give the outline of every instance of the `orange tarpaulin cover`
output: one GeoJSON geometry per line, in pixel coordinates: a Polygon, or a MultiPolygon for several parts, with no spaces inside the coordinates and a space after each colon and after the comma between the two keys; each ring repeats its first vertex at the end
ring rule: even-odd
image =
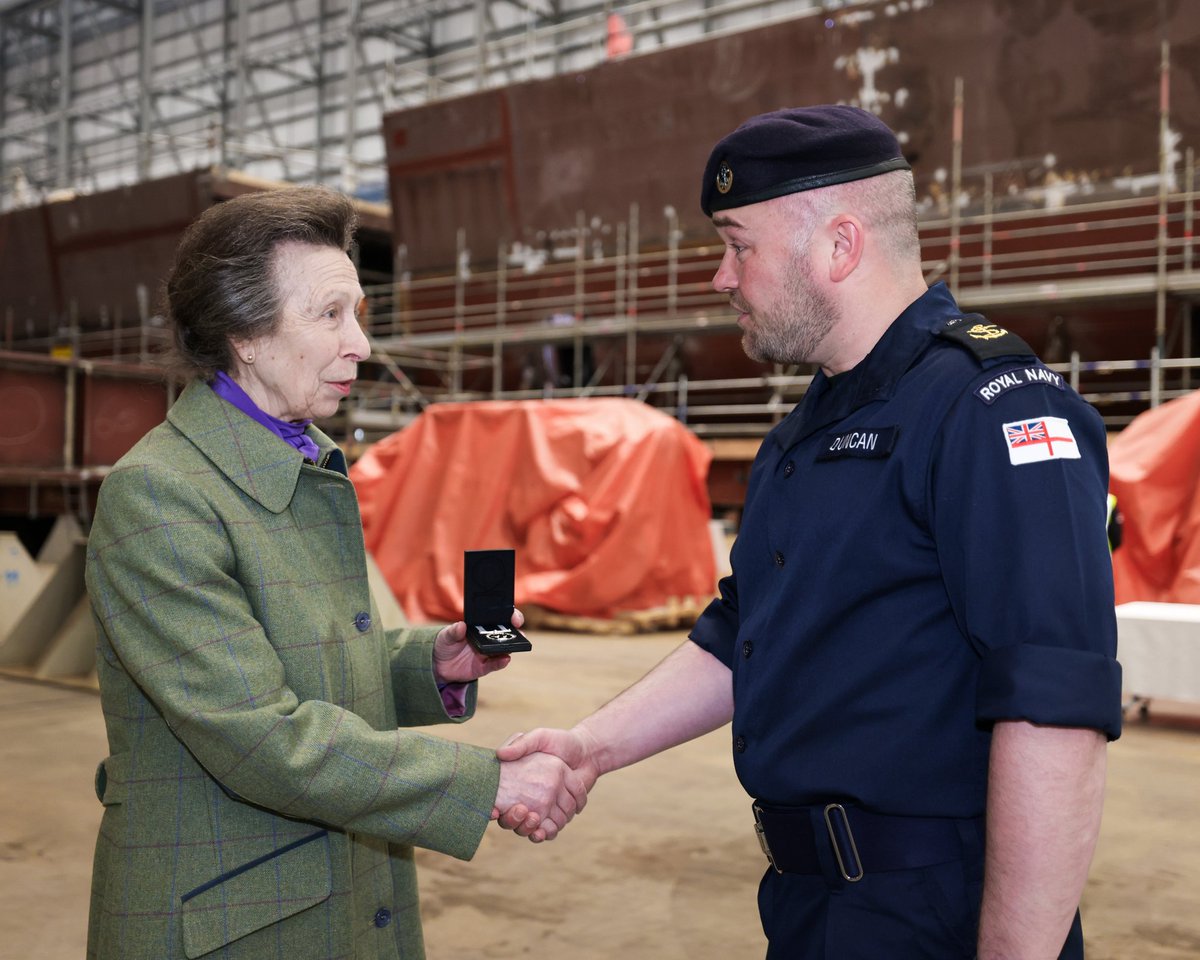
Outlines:
{"type": "Polygon", "coordinates": [[[1110,444],[1110,488],[1124,517],[1123,542],[1113,555],[1116,602],[1143,601],[1200,603],[1200,390],[1138,415],[1110,444]]]}
{"type": "Polygon", "coordinates": [[[561,612],[604,617],[620,610],[643,610],[664,605],[673,598],[710,596],[715,588],[715,564],[708,526],[711,510],[705,482],[711,454],[697,438],[671,417],[635,400],[607,399],[493,402],[432,405],[403,430],[373,445],[350,471],[360,499],[366,544],[410,620],[459,619],[462,611],[464,549],[516,549],[516,605],[535,604],[561,612]]]}

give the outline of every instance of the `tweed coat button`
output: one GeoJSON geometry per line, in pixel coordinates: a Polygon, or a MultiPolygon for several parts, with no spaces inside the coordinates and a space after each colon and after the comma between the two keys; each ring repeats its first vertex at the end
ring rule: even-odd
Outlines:
{"type": "Polygon", "coordinates": [[[746,739],[742,736],[737,736],[735,740],[735,751],[742,754],[746,748],[746,739]]]}
{"type": "Polygon", "coordinates": [[[776,551],[774,555],[774,561],[777,566],[782,567],[785,565],[785,559],[784,554],[780,551],[776,551]]]}
{"type": "Polygon", "coordinates": [[[354,619],[354,624],[359,632],[365,632],[369,630],[371,626],[371,616],[366,612],[359,612],[354,619]]]}
{"type": "Polygon", "coordinates": [[[785,478],[790,477],[794,473],[795,469],[795,465],[793,461],[788,461],[784,467],[783,473],[785,478]]]}
{"type": "Polygon", "coordinates": [[[748,659],[751,657],[753,650],[753,642],[749,640],[743,641],[742,651],[744,658],[748,659]]]}
{"type": "Polygon", "coordinates": [[[386,908],[380,908],[375,914],[373,919],[374,925],[378,928],[384,928],[390,923],[392,916],[391,912],[386,908]]]}

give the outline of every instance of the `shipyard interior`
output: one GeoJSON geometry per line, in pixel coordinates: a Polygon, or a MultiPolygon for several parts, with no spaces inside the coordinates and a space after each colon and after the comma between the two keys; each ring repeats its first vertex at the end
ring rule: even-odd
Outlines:
{"type": "MultiPolygon", "coordinates": [[[[699,198],[712,146],[752,116],[787,107],[846,104],[887,124],[913,176],[921,277],[997,338],[1016,336],[1040,359],[1029,378],[980,381],[978,409],[1033,389],[1083,398],[1107,447],[1112,596],[1123,730],[1108,746],[1103,818],[1078,910],[1090,960],[1180,960],[1200,956],[1200,834],[1193,827],[1200,781],[1200,253],[1195,237],[1200,109],[1200,5],[1188,0],[206,0],[0,0],[0,759],[0,957],[59,960],[88,952],[90,909],[124,917],[111,891],[93,889],[93,855],[116,800],[105,796],[118,651],[99,632],[122,588],[90,571],[120,538],[101,523],[100,489],[123,456],[195,392],[178,368],[166,287],[188,226],[226,204],[319,184],[348,199],[358,229],[348,252],[362,297],[350,312],[366,355],[340,401],[307,420],[342,451],[361,523],[337,536],[364,549],[370,589],[350,627],[366,635],[471,616],[464,550],[515,550],[512,595],[532,646],[455,706],[435,668],[444,709],[475,711],[469,724],[410,722],[424,736],[495,749],[516,732],[570,726],[614,697],[684,643],[730,573],[760,447],[798,405],[833,382],[816,363],[752,359],[743,348],[745,322],[714,276],[727,269],[726,243],[699,198]]],[[[493,823],[466,854],[448,841],[415,844],[420,919],[372,906],[372,928],[416,926],[430,958],[759,958],[768,949],[755,898],[767,864],[743,784],[743,732],[726,725],[603,778],[580,814],[553,843],[530,844],[493,823]]],[[[206,941],[196,918],[210,885],[183,895],[186,956],[254,956],[255,927],[206,941]]],[[[122,695],[161,721],[152,684],[123,673],[122,695]]],[[[314,850],[345,826],[302,812],[275,821],[322,828],[314,850]]],[[[248,803],[198,754],[224,809],[248,803]]],[[[1072,546],[1045,541],[1018,563],[1033,571],[1072,546]]],[[[364,956],[362,934],[312,956],[364,956]]],[[[163,710],[185,750],[189,715],[163,710]]],[[[746,163],[715,189],[738,193],[746,163]]],[[[129,605],[156,603],[139,584],[129,605]]],[[[787,564],[823,564],[822,549],[787,564]]]]}

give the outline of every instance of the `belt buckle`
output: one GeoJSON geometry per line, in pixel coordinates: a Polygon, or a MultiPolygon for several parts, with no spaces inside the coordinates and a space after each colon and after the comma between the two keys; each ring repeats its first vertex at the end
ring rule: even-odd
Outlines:
{"type": "Polygon", "coordinates": [[[864,878],[864,871],[854,836],[849,823],[848,816],[842,804],[838,803],[829,803],[824,808],[824,818],[827,830],[836,859],[839,871],[843,879],[848,882],[857,882],[864,878]],[[850,845],[850,850],[858,870],[857,875],[851,875],[847,870],[840,845],[835,830],[831,814],[835,812],[840,815],[843,826],[850,845]]]}
{"type": "Polygon", "coordinates": [[[761,849],[772,868],[778,874],[784,873],[777,865],[768,843],[765,830],[761,817],[762,811],[760,806],[756,803],[752,807],[753,813],[755,820],[755,831],[761,849]]]}

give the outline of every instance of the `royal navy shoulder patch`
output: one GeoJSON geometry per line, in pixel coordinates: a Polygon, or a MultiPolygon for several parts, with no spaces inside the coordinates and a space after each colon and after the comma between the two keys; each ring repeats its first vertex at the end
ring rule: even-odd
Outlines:
{"type": "Polygon", "coordinates": [[[1063,392],[1066,388],[1066,382],[1063,377],[1039,363],[1005,370],[996,374],[972,390],[976,397],[986,404],[991,405],[1003,395],[1011,390],[1030,385],[1048,386],[1063,392]]]}
{"type": "Polygon", "coordinates": [[[1033,349],[1019,336],[977,314],[969,314],[949,320],[941,327],[934,331],[936,335],[964,347],[981,360],[1003,357],[1035,356],[1033,349]]]}

